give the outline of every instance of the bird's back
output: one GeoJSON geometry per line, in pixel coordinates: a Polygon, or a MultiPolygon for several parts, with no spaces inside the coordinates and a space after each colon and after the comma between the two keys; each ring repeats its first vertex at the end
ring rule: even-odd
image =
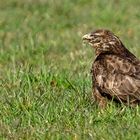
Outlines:
{"type": "Polygon", "coordinates": [[[114,98],[120,102],[129,103],[129,104],[133,104],[140,101],[140,63],[137,58],[131,59],[112,54],[103,54],[99,56],[98,56],[94,62],[93,67],[93,75],[95,83],[94,82],[95,85],[101,93],[103,95],[109,97],[114,98]]]}

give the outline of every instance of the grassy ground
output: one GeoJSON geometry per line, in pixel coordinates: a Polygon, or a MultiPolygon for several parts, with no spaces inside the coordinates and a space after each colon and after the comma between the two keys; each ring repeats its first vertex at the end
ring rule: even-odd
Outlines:
{"type": "Polygon", "coordinates": [[[91,98],[91,82],[90,69],[94,56],[94,54],[89,46],[83,46],[81,38],[85,33],[98,28],[108,28],[117,34],[128,48],[140,58],[140,23],[140,5],[140,1],[138,0],[130,1],[132,0],[123,1],[125,0],[104,0],[100,1],[96,0],[26,0],[22,1],[14,0],[0,1],[0,2],[0,139],[40,139],[77,140],[81,139],[108,140],[120,139],[127,140],[136,140],[140,139],[140,108],[131,109],[123,107],[118,108],[113,105],[109,106],[106,110],[102,111],[94,104],[91,98]]]}

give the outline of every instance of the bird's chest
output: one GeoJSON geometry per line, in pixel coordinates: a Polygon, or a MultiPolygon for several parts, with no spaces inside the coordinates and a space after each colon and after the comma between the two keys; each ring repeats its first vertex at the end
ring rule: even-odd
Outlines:
{"type": "Polygon", "coordinates": [[[104,83],[106,82],[107,72],[105,67],[103,63],[99,62],[94,62],[92,67],[93,71],[92,70],[93,74],[93,78],[95,83],[93,84],[99,85],[97,86],[103,87],[104,83]]]}

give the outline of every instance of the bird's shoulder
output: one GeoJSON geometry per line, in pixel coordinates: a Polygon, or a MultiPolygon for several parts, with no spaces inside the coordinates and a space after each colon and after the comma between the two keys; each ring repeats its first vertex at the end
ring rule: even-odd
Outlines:
{"type": "Polygon", "coordinates": [[[114,73],[120,73],[129,75],[138,77],[139,79],[140,77],[140,61],[137,59],[131,59],[117,55],[111,54],[106,54],[108,55],[103,55],[98,57],[98,58],[95,59],[94,64],[95,67],[100,67],[106,69],[106,72],[107,70],[110,74],[111,72],[114,73]]]}

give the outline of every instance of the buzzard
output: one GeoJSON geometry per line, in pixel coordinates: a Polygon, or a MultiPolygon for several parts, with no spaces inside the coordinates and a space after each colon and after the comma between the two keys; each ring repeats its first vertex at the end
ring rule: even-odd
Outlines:
{"type": "Polygon", "coordinates": [[[90,44],[94,49],[95,51],[95,59],[93,63],[91,71],[92,75],[93,89],[93,94],[96,101],[100,107],[105,107],[108,101],[110,100],[130,106],[134,106],[140,103],[140,60],[134,55],[126,48],[125,47],[119,38],[110,31],[104,29],[100,29],[83,36],[83,40],[90,44]]]}

